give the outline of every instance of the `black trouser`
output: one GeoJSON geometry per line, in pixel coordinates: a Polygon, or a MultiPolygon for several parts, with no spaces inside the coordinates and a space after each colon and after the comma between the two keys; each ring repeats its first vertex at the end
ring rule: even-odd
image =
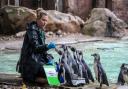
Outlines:
{"type": "Polygon", "coordinates": [[[37,73],[37,77],[47,78],[46,77],[46,75],[44,70],[43,65],[40,65],[39,69],[37,73]]]}

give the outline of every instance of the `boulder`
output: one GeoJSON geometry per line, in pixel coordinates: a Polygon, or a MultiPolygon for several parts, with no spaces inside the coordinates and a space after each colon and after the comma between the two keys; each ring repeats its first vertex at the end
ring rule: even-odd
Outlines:
{"type": "Polygon", "coordinates": [[[31,21],[36,19],[36,15],[34,11],[34,10],[29,9],[24,7],[8,6],[6,6],[0,9],[0,16],[1,14],[0,19],[0,33],[3,34],[14,34],[21,31],[25,30],[26,23],[30,22],[31,21]]]}
{"type": "Polygon", "coordinates": [[[49,17],[48,22],[46,26],[46,31],[58,32],[56,31],[61,30],[63,32],[75,32],[73,33],[77,32],[80,32],[81,28],[81,25],[85,24],[84,23],[84,22],[81,18],[77,16],[73,16],[70,14],[62,13],[58,11],[54,10],[48,10],[46,11],[40,8],[41,9],[38,9],[39,14],[41,10],[42,11],[47,12],[48,16],[49,17]]]}
{"type": "Polygon", "coordinates": [[[125,29],[128,25],[122,20],[118,18],[115,14],[108,9],[104,8],[94,8],[91,12],[90,18],[86,21],[82,30],[82,34],[83,33],[87,35],[96,36],[105,36],[106,28],[106,24],[108,20],[108,17],[111,17],[112,21],[112,26],[114,30],[113,34],[115,38],[116,37],[121,37],[125,35],[125,29]]]}

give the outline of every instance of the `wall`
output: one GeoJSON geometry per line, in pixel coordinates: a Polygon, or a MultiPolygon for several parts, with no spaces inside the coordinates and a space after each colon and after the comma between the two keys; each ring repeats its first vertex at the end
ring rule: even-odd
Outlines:
{"type": "Polygon", "coordinates": [[[92,9],[92,0],[69,0],[68,4],[69,2],[68,11],[74,14],[75,15],[77,15],[81,17],[82,19],[86,20],[86,18],[87,18],[89,14],[91,9],[92,9]]]}
{"type": "Polygon", "coordinates": [[[116,15],[120,18],[124,20],[124,21],[128,23],[128,0],[113,0],[113,10],[116,15]]]}

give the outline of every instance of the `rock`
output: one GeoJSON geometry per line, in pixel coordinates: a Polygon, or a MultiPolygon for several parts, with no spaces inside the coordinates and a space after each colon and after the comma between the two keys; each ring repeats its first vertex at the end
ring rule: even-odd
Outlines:
{"type": "Polygon", "coordinates": [[[41,87],[36,87],[36,89],[41,89],[41,87]]]}
{"type": "Polygon", "coordinates": [[[91,13],[91,15],[89,19],[85,22],[84,27],[82,30],[83,33],[88,35],[97,36],[104,36],[106,31],[106,24],[109,16],[110,17],[112,18],[112,24],[114,31],[114,37],[121,37],[125,35],[125,30],[124,30],[127,26],[127,24],[125,22],[118,18],[117,17],[115,14],[108,9],[104,8],[94,8],[91,13]]]}
{"type": "Polygon", "coordinates": [[[10,39],[7,37],[2,37],[2,40],[8,41],[10,39]]]}
{"type": "Polygon", "coordinates": [[[50,31],[45,34],[47,38],[48,37],[49,37],[53,35],[54,33],[50,31]]]}
{"type": "Polygon", "coordinates": [[[2,88],[4,89],[8,89],[8,86],[7,85],[3,85],[2,88]]]}
{"type": "Polygon", "coordinates": [[[60,30],[59,29],[56,33],[56,34],[58,37],[62,35],[62,31],[60,30]]]}
{"type": "Polygon", "coordinates": [[[73,16],[69,14],[62,13],[54,10],[48,10],[47,12],[49,17],[48,24],[46,26],[46,31],[49,31],[56,32],[61,29],[63,33],[64,32],[80,32],[81,28],[81,24],[84,24],[84,22],[81,18],[77,16],[73,16]]]}
{"type": "Polygon", "coordinates": [[[116,89],[128,89],[128,86],[124,85],[125,86],[120,86],[116,89]]]}
{"type": "Polygon", "coordinates": [[[26,32],[27,31],[24,31],[16,33],[15,37],[19,38],[24,36],[26,32]]]}
{"type": "Polygon", "coordinates": [[[3,46],[1,49],[0,47],[0,51],[5,50],[5,48],[3,46]]]}
{"type": "Polygon", "coordinates": [[[34,10],[29,9],[24,7],[8,6],[6,6],[0,9],[0,14],[4,14],[1,16],[0,17],[0,27],[1,25],[0,33],[3,34],[14,34],[20,31],[26,30],[25,29],[26,23],[30,22],[31,21],[36,19],[36,15],[34,11],[34,10]]]}
{"type": "Polygon", "coordinates": [[[64,36],[68,34],[64,32],[63,34],[64,36]]]}
{"type": "Polygon", "coordinates": [[[122,37],[121,40],[128,40],[128,36],[124,36],[126,37],[122,37]]]}

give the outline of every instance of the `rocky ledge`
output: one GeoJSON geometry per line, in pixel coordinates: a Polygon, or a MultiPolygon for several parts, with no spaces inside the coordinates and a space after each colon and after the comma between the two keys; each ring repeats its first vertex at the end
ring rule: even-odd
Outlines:
{"type": "MultiPolygon", "coordinates": [[[[48,86],[48,84],[46,85],[45,83],[45,87],[43,84],[39,86],[40,85],[35,84],[37,85],[25,85],[26,88],[22,88],[25,86],[22,84],[22,78],[19,77],[19,75],[13,74],[2,74],[1,72],[0,77],[0,89],[101,89],[97,87],[99,87],[99,84],[97,82],[88,84],[89,85],[85,85],[76,87],[70,87],[62,85],[58,87],[56,86],[48,86]]],[[[114,84],[110,84],[110,86],[109,87],[104,85],[103,85],[102,89],[128,89],[128,86],[126,85],[123,86],[114,84]]]]}

